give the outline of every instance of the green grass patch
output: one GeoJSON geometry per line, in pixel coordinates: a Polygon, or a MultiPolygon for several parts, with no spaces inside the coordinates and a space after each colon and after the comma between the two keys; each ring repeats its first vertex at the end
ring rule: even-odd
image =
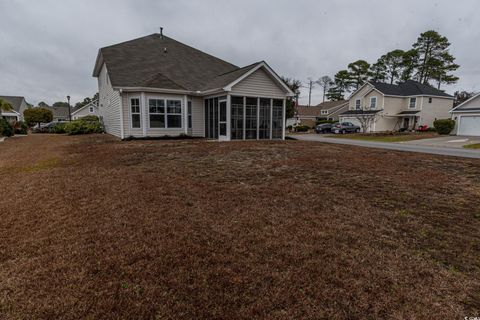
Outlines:
{"type": "Polygon", "coordinates": [[[347,139],[360,140],[379,142],[402,142],[416,140],[434,138],[438,136],[437,134],[429,133],[418,133],[414,134],[383,134],[385,135],[379,134],[359,134],[331,135],[330,137],[347,139]]]}
{"type": "Polygon", "coordinates": [[[44,160],[38,162],[33,165],[24,167],[19,170],[21,172],[31,173],[39,171],[51,169],[57,167],[60,163],[59,159],[55,158],[52,158],[44,160]]]}
{"type": "Polygon", "coordinates": [[[474,149],[480,149],[480,143],[476,143],[472,144],[464,145],[463,148],[474,149]]]}

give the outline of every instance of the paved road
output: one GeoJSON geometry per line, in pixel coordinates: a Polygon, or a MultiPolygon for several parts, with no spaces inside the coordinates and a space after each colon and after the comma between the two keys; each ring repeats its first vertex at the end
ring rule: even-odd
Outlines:
{"type": "Polygon", "coordinates": [[[303,135],[295,135],[289,137],[299,140],[308,141],[312,141],[338,144],[359,146],[362,147],[376,148],[401,151],[415,152],[433,154],[451,156],[469,158],[476,158],[480,159],[480,150],[466,149],[442,147],[438,147],[422,145],[418,145],[399,143],[394,143],[376,142],[336,138],[331,138],[318,134],[305,134],[303,135]]]}

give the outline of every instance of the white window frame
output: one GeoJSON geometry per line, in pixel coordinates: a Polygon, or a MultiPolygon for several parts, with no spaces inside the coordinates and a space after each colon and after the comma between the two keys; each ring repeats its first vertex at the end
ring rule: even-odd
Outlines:
{"type": "Polygon", "coordinates": [[[182,120],[183,118],[183,108],[182,99],[181,99],[170,98],[165,100],[165,128],[168,129],[182,129],[184,128],[184,124],[182,120]],[[168,116],[171,115],[180,116],[180,122],[181,126],[179,127],[170,128],[168,122],[168,116]],[[168,102],[171,101],[180,102],[180,111],[179,113],[175,112],[176,113],[170,113],[168,110],[168,102]]]}
{"type": "Polygon", "coordinates": [[[130,99],[129,100],[130,126],[131,129],[141,129],[142,127],[142,117],[141,110],[142,112],[141,104],[141,100],[139,96],[132,96],[128,98],[130,99]],[[133,127],[133,119],[132,115],[137,115],[137,113],[140,117],[139,127],[133,127]],[[136,99],[138,100],[138,112],[132,112],[132,100],[133,100],[136,99]]]}
{"type": "Polygon", "coordinates": [[[362,109],[361,104],[361,99],[356,99],[355,102],[355,110],[360,110],[362,109]],[[357,107],[357,102],[359,102],[358,105],[357,107]]]}
{"type": "Polygon", "coordinates": [[[166,107],[166,99],[162,98],[150,97],[147,100],[148,120],[148,127],[149,129],[158,130],[162,130],[167,128],[166,107]],[[156,100],[163,101],[163,109],[164,107],[163,113],[159,112],[155,112],[155,113],[150,112],[150,101],[152,100],[156,100]],[[152,127],[151,124],[150,115],[163,115],[164,117],[164,127],[152,127]]]}
{"type": "Polygon", "coordinates": [[[371,98],[370,96],[370,110],[375,110],[377,107],[377,102],[378,100],[376,96],[372,96],[371,98]],[[372,102],[375,101],[374,105],[372,105],[372,102]]]}
{"type": "Polygon", "coordinates": [[[146,98],[147,106],[146,105],[148,115],[147,120],[148,123],[147,128],[153,130],[180,130],[185,129],[184,118],[184,103],[182,98],[178,97],[161,97],[153,95],[146,98]],[[162,100],[164,104],[164,113],[150,113],[150,100],[162,100]],[[151,127],[150,115],[164,115],[164,127],[151,127]],[[179,127],[170,128],[168,124],[168,115],[179,115],[181,118],[181,126],[179,127]],[[168,101],[176,101],[180,102],[180,113],[168,113],[168,101]]]}
{"type": "Polygon", "coordinates": [[[416,109],[417,105],[417,98],[415,97],[410,97],[409,99],[409,103],[408,108],[411,109],[416,109]],[[414,99],[415,103],[413,107],[412,106],[412,99],[414,99]]]}

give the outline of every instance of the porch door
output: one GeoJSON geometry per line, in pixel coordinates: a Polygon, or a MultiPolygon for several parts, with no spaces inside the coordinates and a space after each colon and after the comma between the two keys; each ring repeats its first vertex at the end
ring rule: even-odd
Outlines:
{"type": "Polygon", "coordinates": [[[409,124],[410,120],[409,122],[410,119],[408,118],[404,118],[403,124],[403,128],[404,128],[408,130],[409,128],[409,124]]]}
{"type": "Polygon", "coordinates": [[[219,103],[219,113],[218,117],[219,121],[219,140],[226,140],[228,139],[227,134],[227,100],[220,100],[219,103]]]}

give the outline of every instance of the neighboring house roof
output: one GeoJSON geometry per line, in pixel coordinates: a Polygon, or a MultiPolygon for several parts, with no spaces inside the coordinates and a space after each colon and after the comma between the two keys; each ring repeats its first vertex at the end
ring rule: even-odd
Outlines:
{"type": "Polygon", "coordinates": [[[326,101],[319,104],[316,106],[318,107],[322,110],[327,110],[338,107],[342,106],[348,103],[348,101],[344,100],[341,100],[337,101],[326,101]]]}
{"type": "Polygon", "coordinates": [[[16,110],[17,114],[20,110],[22,103],[25,99],[24,97],[18,96],[0,96],[0,99],[9,102],[12,106],[15,112],[16,110]]]}
{"type": "Polygon", "coordinates": [[[72,108],[72,116],[81,110],[82,110],[88,107],[92,106],[96,108],[98,108],[98,100],[95,100],[85,105],[80,107],[76,107],[72,108]]]}
{"type": "Polygon", "coordinates": [[[229,85],[258,68],[263,67],[269,71],[271,75],[289,94],[294,95],[291,91],[264,61],[241,68],[232,64],[160,34],[153,34],[148,36],[106,47],[100,49],[92,76],[98,77],[104,62],[112,85],[117,88],[155,88],[171,90],[204,91],[222,88],[229,85]]]}
{"type": "Polygon", "coordinates": [[[60,118],[65,119],[69,118],[69,114],[68,107],[56,107],[51,106],[47,107],[44,107],[49,110],[53,113],[53,118],[60,118]]]}
{"type": "Polygon", "coordinates": [[[345,115],[350,115],[371,114],[375,114],[381,111],[382,110],[347,110],[347,111],[340,114],[340,115],[344,116],[345,115]]]}
{"type": "Polygon", "coordinates": [[[480,102],[479,100],[478,106],[468,106],[469,103],[479,98],[480,98],[480,93],[478,93],[462,103],[457,106],[450,111],[451,112],[471,111],[480,111],[480,102]]]}
{"type": "Polygon", "coordinates": [[[297,105],[295,109],[296,112],[295,113],[296,116],[316,117],[321,115],[321,108],[317,106],[307,106],[297,105]]]}
{"type": "Polygon", "coordinates": [[[411,80],[398,84],[390,84],[378,82],[368,82],[373,86],[379,91],[385,95],[404,96],[433,96],[453,98],[454,97],[450,95],[433,87],[411,80]]]}

